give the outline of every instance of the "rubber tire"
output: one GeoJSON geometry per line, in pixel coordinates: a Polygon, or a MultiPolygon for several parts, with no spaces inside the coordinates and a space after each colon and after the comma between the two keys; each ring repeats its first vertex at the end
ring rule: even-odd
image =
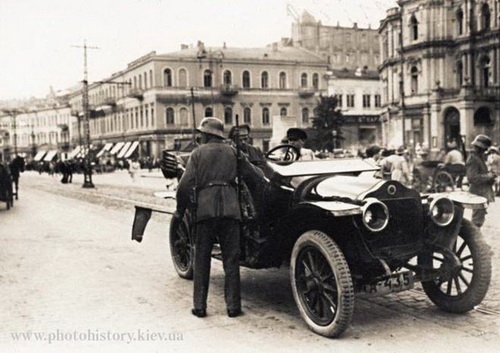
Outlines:
{"type": "Polygon", "coordinates": [[[335,241],[326,234],[320,231],[314,230],[306,232],[299,237],[294,246],[291,257],[290,268],[291,283],[293,296],[301,316],[311,330],[323,336],[333,338],[340,336],[348,327],[352,320],[354,309],[354,300],[355,298],[353,284],[349,268],[342,251],[335,241]],[[308,316],[307,311],[303,305],[298,293],[295,281],[295,271],[297,258],[300,252],[305,246],[312,246],[319,250],[326,259],[330,266],[334,274],[338,292],[338,304],[337,313],[333,321],[329,324],[325,326],[321,326],[316,323],[308,316]]]}
{"type": "MultiPolygon", "coordinates": [[[[479,229],[468,220],[463,219],[459,235],[467,244],[471,253],[474,266],[470,285],[465,292],[458,296],[450,296],[443,293],[434,281],[422,282],[422,286],[429,299],[437,306],[444,311],[454,313],[464,313],[469,311],[482,302],[488,290],[491,278],[491,255],[490,248],[485,241],[479,229]]],[[[429,260],[432,261],[432,257],[427,256],[423,256],[419,259],[419,263],[425,264],[429,265],[429,260]]]]}
{"type": "Polygon", "coordinates": [[[194,240],[192,218],[190,213],[186,212],[181,220],[175,217],[172,217],[170,227],[169,237],[170,251],[175,270],[180,277],[186,279],[191,280],[193,279],[194,257],[194,240]],[[176,251],[175,241],[177,240],[178,234],[177,232],[182,229],[187,230],[188,241],[190,242],[191,253],[190,254],[189,264],[186,267],[179,263],[178,258],[176,251]]]}

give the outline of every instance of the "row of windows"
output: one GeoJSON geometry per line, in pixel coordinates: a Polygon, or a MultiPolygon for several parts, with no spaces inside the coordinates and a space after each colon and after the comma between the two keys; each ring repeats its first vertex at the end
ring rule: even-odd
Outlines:
{"type": "MultiPolygon", "coordinates": [[[[345,107],[350,108],[355,108],[355,94],[345,94],[346,102],[345,107]]],[[[363,108],[372,108],[372,99],[370,94],[363,94],[362,98],[362,102],[363,108]]],[[[336,94],[335,96],[337,99],[337,107],[344,107],[344,94],[336,94]]],[[[381,96],[378,94],[374,95],[373,106],[377,108],[381,106],[381,96]]]]}
{"type": "MultiPolygon", "coordinates": [[[[176,119],[175,110],[171,107],[167,107],[165,110],[165,121],[167,125],[188,125],[188,110],[185,108],[180,108],[179,112],[180,118],[176,119]]],[[[270,111],[269,107],[263,107],[260,112],[261,122],[264,126],[271,124],[270,111]]],[[[228,125],[233,125],[233,110],[230,106],[224,109],[224,123],[228,125]]],[[[253,113],[251,108],[245,107],[243,110],[243,123],[251,125],[253,121],[252,115],[253,113]]],[[[304,107],[301,112],[302,123],[309,123],[310,115],[310,108],[304,107]]],[[[212,107],[207,107],[204,113],[205,117],[209,117],[213,116],[214,112],[212,107]]],[[[288,109],[285,107],[280,107],[280,116],[288,116],[288,109]]]]}
{"type": "Polygon", "coordinates": [[[146,104],[138,107],[128,109],[127,108],[123,114],[115,114],[104,118],[94,119],[91,120],[91,134],[104,134],[114,132],[125,131],[131,129],[142,129],[154,126],[155,122],[154,117],[154,104],[146,104]]]}
{"type": "MultiPolygon", "coordinates": [[[[305,88],[309,87],[310,83],[313,88],[318,89],[319,87],[319,74],[317,73],[312,74],[311,82],[309,82],[309,77],[307,73],[302,73],[300,76],[300,87],[305,88]]],[[[203,72],[203,86],[208,88],[213,87],[214,84],[213,71],[208,69],[203,72]]],[[[164,87],[173,87],[173,73],[170,68],[165,69],[163,74],[164,78],[164,87]]],[[[278,89],[287,89],[289,85],[286,72],[280,72],[278,76],[278,89]]],[[[270,87],[270,76],[267,71],[263,71],[260,76],[260,86],[258,87],[265,89],[270,87]]],[[[244,70],[241,79],[242,88],[251,88],[251,76],[249,70],[244,70]]],[[[178,87],[187,87],[187,73],[185,69],[180,69],[178,72],[178,87]]],[[[233,75],[231,71],[225,70],[223,73],[223,85],[233,85],[233,75]]]]}
{"type": "MultiPolygon", "coordinates": [[[[478,21],[479,28],[474,21],[469,24],[472,31],[473,30],[486,30],[490,29],[491,23],[491,13],[489,5],[486,2],[481,5],[479,12],[478,21]]],[[[460,7],[455,14],[456,28],[457,35],[462,35],[465,31],[465,19],[463,10],[460,7]]],[[[418,40],[419,34],[419,23],[414,14],[410,19],[411,40],[418,40]]],[[[473,16],[473,13],[470,14],[473,16]]]]}

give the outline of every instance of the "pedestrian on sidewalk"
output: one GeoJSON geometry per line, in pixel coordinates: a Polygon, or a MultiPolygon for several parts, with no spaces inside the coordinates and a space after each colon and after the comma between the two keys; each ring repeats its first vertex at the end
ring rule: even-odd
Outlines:
{"type": "Polygon", "coordinates": [[[134,158],[129,165],[129,169],[128,170],[130,175],[133,182],[135,182],[136,175],[139,171],[140,169],[140,165],[138,161],[134,158]]]}
{"type": "Polygon", "coordinates": [[[491,146],[489,150],[488,156],[487,163],[489,170],[497,176],[494,186],[494,192],[496,196],[500,196],[500,178],[498,178],[500,174],[500,152],[497,146],[491,146]]]}
{"type": "MultiPolygon", "coordinates": [[[[470,185],[469,192],[473,194],[485,197],[488,202],[494,202],[494,198],[493,185],[496,179],[496,175],[488,171],[488,168],[485,162],[485,153],[491,146],[491,140],[488,136],[480,134],[476,136],[472,144],[473,148],[466,163],[466,175],[470,185]]],[[[485,217],[487,213],[486,209],[474,209],[472,212],[472,223],[479,228],[485,223],[485,217]]]]}
{"type": "Polygon", "coordinates": [[[225,280],[224,293],[228,317],[235,317],[242,314],[241,305],[239,264],[240,256],[240,223],[242,216],[236,180],[238,164],[243,178],[263,178],[263,172],[248,161],[247,157],[242,154],[239,163],[237,151],[231,144],[225,143],[223,133],[224,125],[218,118],[209,117],[202,120],[198,129],[201,134],[202,145],[193,152],[188,161],[186,169],[179,182],[177,190],[177,209],[174,216],[179,222],[192,200],[196,200],[196,205],[193,211],[196,221],[196,230],[194,256],[194,286],[192,314],[198,317],[206,317],[206,312],[208,291],[210,278],[211,254],[214,243],[218,241],[221,247],[225,280]]]}

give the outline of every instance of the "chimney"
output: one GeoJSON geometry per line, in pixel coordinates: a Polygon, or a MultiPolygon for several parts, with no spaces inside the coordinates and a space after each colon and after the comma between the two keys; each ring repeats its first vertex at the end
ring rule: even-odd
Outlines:
{"type": "Polygon", "coordinates": [[[272,50],[273,52],[277,52],[278,50],[278,44],[279,43],[276,42],[272,43],[272,50]]]}
{"type": "Polygon", "coordinates": [[[181,50],[184,50],[189,49],[189,45],[185,44],[181,44],[181,50]]]}
{"type": "Polygon", "coordinates": [[[353,24],[353,28],[356,29],[358,28],[358,26],[357,22],[354,22],[353,24]]]}
{"type": "Polygon", "coordinates": [[[223,42],[223,49],[224,49],[228,48],[226,46],[226,42],[223,42]]]}

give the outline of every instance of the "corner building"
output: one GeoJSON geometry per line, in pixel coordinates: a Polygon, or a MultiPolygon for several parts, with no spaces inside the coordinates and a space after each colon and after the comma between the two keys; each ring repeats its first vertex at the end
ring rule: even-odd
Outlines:
{"type": "Polygon", "coordinates": [[[384,143],[390,146],[420,144],[437,150],[445,146],[447,140],[454,138],[464,143],[468,149],[475,135],[481,133],[490,135],[497,144],[500,138],[500,0],[400,0],[396,8],[389,9],[379,28],[382,61],[379,70],[383,86],[383,109],[382,118],[384,143]]]}
{"type": "MultiPolygon", "coordinates": [[[[157,159],[164,148],[172,149],[180,141],[191,139],[193,128],[206,116],[217,116],[225,122],[226,134],[235,123],[235,115],[239,114],[240,124],[246,123],[251,126],[254,144],[266,150],[271,137],[273,116],[290,116],[296,119],[297,126],[309,127],[318,94],[327,92],[327,84],[324,76],[329,65],[325,59],[303,48],[280,47],[276,44],[263,48],[206,48],[200,41],[197,47],[182,46],[182,51],[166,54],[150,53],[128,64],[127,68],[89,86],[90,120],[90,133],[93,146],[129,142],[137,147],[137,156],[150,156],[157,159]]],[[[70,103],[73,115],[82,116],[82,91],[70,95],[70,103]]]]}

